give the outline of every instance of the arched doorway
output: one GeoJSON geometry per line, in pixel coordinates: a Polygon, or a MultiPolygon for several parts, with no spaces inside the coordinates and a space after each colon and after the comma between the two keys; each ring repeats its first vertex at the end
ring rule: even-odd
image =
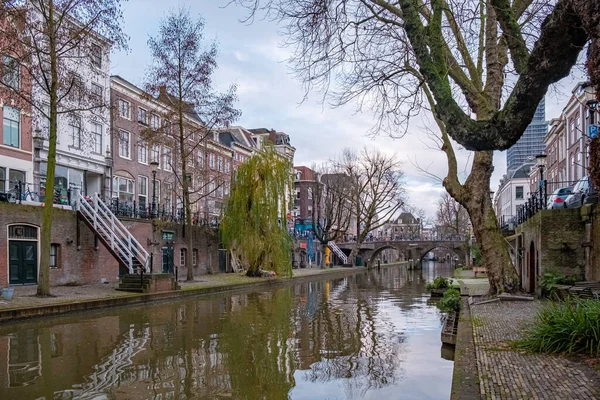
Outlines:
{"type": "Polygon", "coordinates": [[[535,245],[533,241],[531,241],[529,250],[528,265],[528,276],[529,280],[528,285],[528,293],[535,293],[536,273],[536,263],[537,265],[535,245]]]}
{"type": "Polygon", "coordinates": [[[13,285],[24,284],[36,284],[38,275],[38,228],[34,226],[21,224],[19,225],[12,225],[8,226],[8,247],[9,251],[8,258],[8,266],[9,284],[13,285]]]}

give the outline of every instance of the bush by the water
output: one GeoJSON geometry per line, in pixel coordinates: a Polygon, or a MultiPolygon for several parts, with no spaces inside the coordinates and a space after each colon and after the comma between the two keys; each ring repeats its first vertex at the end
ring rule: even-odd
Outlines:
{"type": "Polygon", "coordinates": [[[450,283],[451,283],[450,279],[443,277],[439,276],[434,279],[433,283],[428,283],[426,287],[427,287],[428,290],[435,289],[444,289],[450,287],[450,283]]]}
{"type": "Polygon", "coordinates": [[[547,306],[537,315],[534,325],[526,334],[525,338],[517,343],[518,347],[536,352],[559,353],[565,353],[569,354],[580,353],[595,356],[600,355],[600,302],[595,300],[577,299],[578,300],[553,303],[547,306]]]}
{"type": "Polygon", "coordinates": [[[451,288],[445,292],[440,301],[439,307],[442,312],[449,312],[454,311],[459,312],[461,307],[461,302],[460,291],[454,288],[451,288]]]}

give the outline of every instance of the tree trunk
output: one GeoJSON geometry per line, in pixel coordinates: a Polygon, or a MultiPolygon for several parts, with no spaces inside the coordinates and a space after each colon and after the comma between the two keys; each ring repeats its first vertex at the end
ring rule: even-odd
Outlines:
{"type": "Polygon", "coordinates": [[[54,189],[56,162],[57,128],[57,112],[58,106],[57,102],[58,72],[56,49],[56,41],[54,35],[54,14],[53,3],[49,2],[49,25],[47,29],[50,33],[49,38],[51,78],[50,102],[49,141],[45,189],[45,203],[42,215],[40,261],[39,278],[37,292],[37,296],[50,296],[49,276],[50,272],[50,251],[52,234],[53,212],[54,189]]]}
{"type": "Polygon", "coordinates": [[[328,247],[327,242],[325,242],[321,244],[322,247],[320,260],[319,265],[320,268],[322,268],[326,267],[325,262],[325,257],[327,250],[328,247]]]}
{"type": "Polygon", "coordinates": [[[472,169],[462,192],[463,197],[457,199],[465,208],[470,216],[477,242],[480,246],[483,262],[488,274],[490,285],[489,295],[495,295],[505,292],[514,293],[520,290],[520,279],[514,267],[509,254],[508,244],[502,235],[494,211],[490,194],[490,180],[493,170],[493,152],[487,151],[475,153],[472,169]]]}

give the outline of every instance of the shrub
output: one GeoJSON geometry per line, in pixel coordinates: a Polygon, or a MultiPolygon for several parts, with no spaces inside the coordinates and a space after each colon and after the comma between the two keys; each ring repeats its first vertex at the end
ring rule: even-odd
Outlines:
{"type": "Polygon", "coordinates": [[[600,355],[600,301],[584,299],[578,299],[571,302],[564,302],[552,303],[539,312],[533,325],[522,340],[516,344],[520,348],[536,352],[559,353],[584,353],[594,356],[600,355]]]}
{"type": "Polygon", "coordinates": [[[428,283],[426,287],[428,290],[435,289],[441,289],[448,288],[450,285],[450,279],[443,277],[439,276],[434,279],[433,283],[428,283]]]}
{"type": "Polygon", "coordinates": [[[554,293],[556,285],[564,284],[565,285],[570,285],[574,284],[577,280],[577,276],[563,276],[563,275],[551,272],[545,272],[540,278],[540,286],[542,291],[542,295],[546,297],[551,297],[554,293]]]}
{"type": "Polygon", "coordinates": [[[456,288],[451,288],[445,292],[440,301],[439,307],[442,312],[449,312],[454,311],[459,312],[461,307],[461,299],[459,290],[455,289],[456,288]]]}

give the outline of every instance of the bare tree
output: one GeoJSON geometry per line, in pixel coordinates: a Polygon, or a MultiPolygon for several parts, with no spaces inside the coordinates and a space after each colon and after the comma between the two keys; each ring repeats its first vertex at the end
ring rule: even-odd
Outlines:
{"type": "MultiPolygon", "coordinates": [[[[330,163],[325,163],[317,170],[317,178],[312,184],[310,188],[312,195],[312,212],[311,216],[313,229],[316,239],[321,243],[322,251],[324,252],[329,242],[342,238],[347,231],[351,220],[352,212],[352,203],[348,195],[352,187],[350,177],[330,163]]],[[[321,257],[321,266],[323,266],[323,257],[321,257]]]]}
{"type": "Polygon", "coordinates": [[[438,228],[438,232],[445,237],[459,237],[464,238],[469,236],[470,228],[470,222],[468,214],[465,208],[446,192],[441,195],[437,205],[436,218],[436,224],[438,228]]]}
{"type": "Polygon", "coordinates": [[[45,205],[42,217],[40,267],[37,293],[40,297],[49,295],[49,270],[53,207],[53,191],[55,179],[57,132],[60,118],[70,119],[81,126],[81,115],[88,111],[94,113],[94,118],[102,118],[108,104],[108,92],[99,94],[85,76],[81,76],[81,70],[98,62],[97,42],[103,42],[113,49],[126,48],[127,39],[121,29],[122,17],[120,0],[11,0],[0,3],[0,53],[13,57],[15,63],[31,83],[31,88],[20,88],[3,79],[2,84],[19,101],[30,106],[37,120],[48,127],[47,138],[48,146],[45,205]]]}
{"type": "Polygon", "coordinates": [[[350,150],[345,150],[338,164],[350,178],[351,189],[349,193],[356,219],[356,229],[357,233],[356,243],[349,256],[349,262],[354,263],[355,258],[359,251],[362,244],[370,233],[386,225],[397,211],[402,207],[404,190],[402,183],[403,173],[400,169],[400,165],[394,156],[387,155],[377,150],[369,150],[365,148],[358,154],[350,150]]]}
{"type": "Polygon", "coordinates": [[[396,135],[406,132],[408,120],[423,109],[431,111],[440,129],[448,162],[448,173],[443,183],[449,193],[468,210],[488,270],[490,294],[519,291],[519,278],[510,258],[507,246],[501,235],[489,196],[490,177],[493,171],[493,150],[507,149],[517,141],[531,120],[537,106],[551,84],[567,76],[585,45],[589,40],[587,66],[592,84],[600,92],[600,29],[594,16],[600,14],[600,2],[585,0],[559,0],[553,3],[542,0],[509,1],[505,0],[461,1],[434,0],[429,2],[406,0],[335,0],[327,2],[300,2],[292,0],[231,0],[248,8],[253,16],[262,9],[283,21],[284,35],[296,51],[290,61],[306,89],[319,91],[335,105],[357,102],[359,111],[366,107],[375,113],[378,123],[375,128],[396,135]],[[458,178],[456,158],[450,137],[469,150],[475,150],[470,175],[463,183],[458,178]]]}
{"type": "Polygon", "coordinates": [[[192,263],[193,237],[191,233],[192,219],[192,204],[197,203],[224,185],[228,185],[229,174],[225,174],[225,166],[220,164],[214,173],[206,167],[207,141],[215,134],[215,130],[237,119],[241,112],[233,107],[237,98],[235,85],[230,86],[226,93],[217,93],[212,88],[212,76],[216,68],[217,46],[213,42],[207,49],[203,49],[203,33],[204,23],[202,19],[194,21],[187,9],[180,9],[167,15],[161,22],[157,36],[148,41],[153,60],[147,74],[146,90],[169,106],[163,117],[167,124],[151,127],[155,134],[146,136],[151,145],[157,141],[167,143],[175,149],[170,161],[178,189],[177,194],[182,201],[184,210],[188,252],[186,252],[187,280],[194,280],[192,263]]]}

